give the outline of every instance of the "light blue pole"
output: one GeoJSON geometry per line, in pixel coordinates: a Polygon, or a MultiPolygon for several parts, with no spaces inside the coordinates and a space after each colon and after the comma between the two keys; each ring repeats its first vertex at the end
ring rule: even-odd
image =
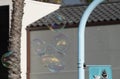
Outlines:
{"type": "Polygon", "coordinates": [[[88,7],[85,11],[80,21],[79,28],[79,35],[78,33],[79,37],[78,35],[79,39],[78,37],[79,41],[78,39],[79,45],[79,49],[78,47],[79,54],[78,52],[79,56],[78,60],[79,66],[79,79],[85,79],[85,73],[83,65],[84,65],[85,61],[85,51],[84,53],[85,49],[84,50],[85,46],[84,39],[85,41],[84,37],[85,39],[85,29],[87,21],[89,17],[92,12],[98,5],[104,1],[105,0],[93,0],[93,1],[88,7]]]}

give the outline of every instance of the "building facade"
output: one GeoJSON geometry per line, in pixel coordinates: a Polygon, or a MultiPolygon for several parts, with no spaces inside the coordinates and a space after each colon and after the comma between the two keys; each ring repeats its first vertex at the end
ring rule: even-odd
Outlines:
{"type": "MultiPolygon", "coordinates": [[[[85,5],[74,5],[76,6],[71,6],[61,7],[57,10],[50,14],[36,21],[28,26],[27,27],[27,63],[28,61],[27,66],[28,70],[27,71],[27,75],[28,79],[38,79],[40,78],[45,79],[49,77],[49,79],[61,79],[61,77],[67,79],[78,79],[78,53],[78,29],[79,21],[83,13],[87,6],[85,5]],[[66,52],[65,56],[63,56],[64,60],[63,60],[65,64],[66,64],[64,69],[59,72],[55,73],[51,73],[48,68],[47,66],[43,66],[43,62],[41,60],[41,55],[42,55],[39,50],[34,51],[37,47],[33,44],[33,40],[38,39],[36,40],[44,41],[38,43],[43,45],[47,43],[47,47],[51,43],[54,49],[56,39],[62,39],[64,38],[59,38],[62,34],[67,36],[69,38],[65,38],[65,40],[70,41],[68,45],[68,48],[66,52]],[[60,35],[56,37],[57,33],[58,35],[60,32],[60,35]],[[60,26],[64,26],[60,28],[59,28],[60,26]],[[39,52],[36,53],[36,51],[39,51],[39,52]],[[59,29],[60,29],[61,30],[56,30],[59,29]]],[[[117,2],[113,2],[100,4],[92,13],[89,18],[87,24],[85,36],[85,64],[88,65],[111,65],[112,67],[112,73],[113,79],[117,79],[119,78],[120,68],[120,63],[115,61],[119,60],[120,56],[119,49],[120,45],[119,41],[120,25],[120,10],[119,6],[120,2],[119,1],[117,2]]],[[[88,68],[86,68],[85,71],[86,79],[89,79],[89,75],[88,68]]],[[[45,50],[43,49],[45,48],[41,49],[41,50],[45,50]]]]}

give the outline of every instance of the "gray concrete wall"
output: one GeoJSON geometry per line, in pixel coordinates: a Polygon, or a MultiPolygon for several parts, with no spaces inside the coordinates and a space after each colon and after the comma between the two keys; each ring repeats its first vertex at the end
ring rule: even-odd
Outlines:
{"type": "MultiPolygon", "coordinates": [[[[89,27],[86,28],[85,41],[85,60],[87,65],[112,65],[113,79],[119,79],[120,71],[120,61],[119,63],[120,57],[120,41],[119,43],[120,37],[120,25],[113,25],[109,26],[105,26],[89,27]]],[[[40,60],[42,59],[34,52],[34,47],[32,43],[31,44],[31,79],[78,79],[77,59],[78,57],[78,41],[77,43],[78,39],[77,35],[78,33],[78,29],[76,28],[72,28],[70,29],[66,29],[61,32],[67,35],[69,39],[68,39],[70,43],[69,48],[66,52],[66,55],[64,56],[65,68],[65,69],[60,72],[56,73],[53,73],[49,72],[47,68],[43,66],[43,65],[40,60]]],[[[44,30],[40,31],[32,31],[31,34],[31,43],[33,39],[38,38],[43,40],[47,42],[47,44],[50,44],[54,42],[53,39],[53,38],[56,34],[57,33],[47,30],[44,30]]],[[[86,79],[88,79],[88,69],[86,69],[86,79]]]]}
{"type": "MultiPolygon", "coordinates": [[[[97,27],[90,27],[86,29],[86,45],[85,43],[86,47],[86,64],[91,65],[112,65],[113,77],[113,79],[119,79],[120,71],[120,61],[119,63],[120,57],[120,41],[119,43],[120,39],[120,25],[113,25],[109,26],[105,26],[101,27],[103,26],[97,27]]],[[[86,79],[88,79],[87,77],[86,79]]]]}

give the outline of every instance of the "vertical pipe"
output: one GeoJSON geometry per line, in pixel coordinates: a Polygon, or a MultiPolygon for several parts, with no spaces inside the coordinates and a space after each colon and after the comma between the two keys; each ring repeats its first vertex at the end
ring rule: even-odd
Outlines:
{"type": "Polygon", "coordinates": [[[85,27],[88,19],[93,10],[101,3],[105,0],[93,0],[93,1],[88,7],[85,11],[80,21],[79,27],[78,40],[78,44],[79,42],[78,46],[79,44],[78,49],[78,59],[79,67],[78,65],[79,69],[79,79],[85,79],[85,73],[83,65],[84,65],[85,61],[85,48],[84,50],[85,45],[84,41],[85,35],[85,27]]]}

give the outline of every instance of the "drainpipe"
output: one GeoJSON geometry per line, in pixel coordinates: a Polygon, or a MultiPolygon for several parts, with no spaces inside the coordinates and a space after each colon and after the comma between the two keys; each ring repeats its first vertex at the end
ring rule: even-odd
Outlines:
{"type": "Polygon", "coordinates": [[[93,0],[91,4],[88,6],[83,15],[80,21],[79,27],[78,40],[78,44],[79,42],[78,46],[79,44],[78,49],[78,60],[79,66],[78,64],[79,70],[79,79],[85,79],[85,72],[84,68],[85,60],[85,48],[84,50],[85,46],[85,42],[84,44],[85,38],[84,40],[85,36],[85,29],[87,21],[89,17],[92,12],[98,5],[104,1],[105,0],[93,0]]]}

